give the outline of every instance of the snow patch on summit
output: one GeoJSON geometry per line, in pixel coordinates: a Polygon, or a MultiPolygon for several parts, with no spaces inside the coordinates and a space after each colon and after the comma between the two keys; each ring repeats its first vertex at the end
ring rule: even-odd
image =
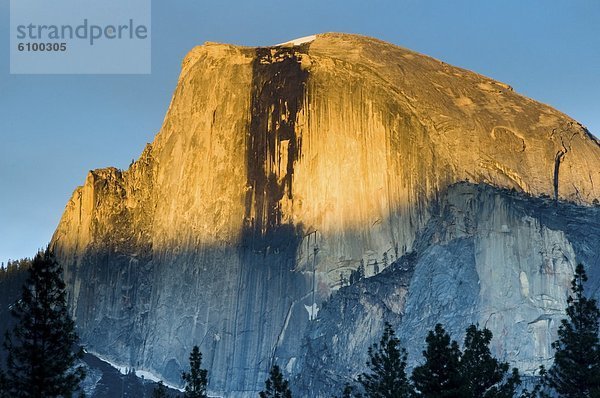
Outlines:
{"type": "Polygon", "coordinates": [[[277,44],[274,46],[297,46],[306,43],[314,41],[316,39],[316,35],[309,35],[311,36],[307,36],[295,39],[287,42],[277,44]]]}

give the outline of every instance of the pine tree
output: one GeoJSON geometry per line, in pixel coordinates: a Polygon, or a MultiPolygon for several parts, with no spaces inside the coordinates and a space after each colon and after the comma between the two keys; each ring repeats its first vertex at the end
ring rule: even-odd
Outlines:
{"type": "Polygon", "coordinates": [[[492,356],[489,347],[491,341],[493,336],[491,331],[486,328],[480,330],[474,325],[467,327],[464,343],[463,353],[461,357],[460,368],[466,390],[467,397],[480,398],[512,398],[518,385],[520,384],[520,378],[517,368],[513,369],[512,374],[508,375],[509,364],[505,362],[500,363],[497,359],[492,356]]]}
{"type": "Polygon", "coordinates": [[[365,269],[364,260],[361,259],[361,261],[359,266],[357,269],[357,281],[359,281],[365,278],[365,269]]]}
{"type": "Polygon", "coordinates": [[[352,398],[354,391],[353,387],[348,384],[346,384],[342,393],[342,398],[352,398]]]}
{"type": "Polygon", "coordinates": [[[567,300],[568,305],[566,310],[567,318],[562,320],[558,332],[558,340],[551,345],[555,350],[554,364],[547,373],[547,384],[561,397],[600,397],[600,342],[598,337],[600,312],[597,305],[596,300],[587,298],[584,294],[584,284],[587,278],[583,265],[579,264],[576,268],[575,274],[572,284],[572,293],[567,300]]]}
{"type": "Polygon", "coordinates": [[[349,285],[349,281],[347,277],[345,276],[343,272],[340,272],[340,287],[348,286],[349,285]]]}
{"type": "Polygon", "coordinates": [[[167,392],[165,387],[161,380],[159,381],[157,386],[154,389],[152,394],[152,398],[167,398],[167,392]]]}
{"type": "Polygon", "coordinates": [[[526,387],[520,394],[519,398],[550,398],[546,391],[547,391],[547,372],[544,366],[542,364],[539,369],[539,376],[538,381],[534,385],[532,391],[529,391],[526,387]]]}
{"type": "Polygon", "coordinates": [[[384,328],[383,334],[379,343],[370,347],[368,351],[369,359],[366,364],[370,369],[370,373],[364,373],[359,376],[359,381],[362,385],[368,398],[396,398],[409,397],[412,390],[405,372],[407,363],[407,357],[406,350],[400,347],[400,342],[390,324],[386,322],[384,328]]]}
{"type": "MultiPolygon", "coordinates": [[[[355,388],[348,383],[346,383],[342,392],[341,398],[363,398],[361,394],[355,392],[355,388]]],[[[340,398],[336,395],[332,397],[335,398],[340,398]]]]}
{"type": "Polygon", "coordinates": [[[423,354],[425,360],[424,364],[415,368],[412,375],[412,378],[417,397],[434,398],[461,398],[465,397],[465,390],[463,386],[464,381],[461,376],[460,369],[461,352],[456,341],[451,341],[450,337],[443,328],[441,324],[437,324],[434,331],[430,331],[426,339],[427,346],[423,354]]]}
{"type": "Polygon", "coordinates": [[[189,356],[190,372],[182,372],[182,380],[186,383],[184,395],[185,398],[207,398],[207,384],[208,382],[207,377],[208,373],[206,369],[201,369],[202,355],[198,346],[194,346],[189,356]]]}
{"type": "Polygon", "coordinates": [[[361,259],[360,264],[356,270],[352,270],[350,274],[349,280],[349,284],[351,285],[358,282],[363,279],[364,279],[365,275],[365,271],[364,260],[361,259]]]}
{"type": "Polygon", "coordinates": [[[21,299],[14,304],[12,311],[17,323],[11,334],[7,332],[5,338],[5,347],[8,353],[6,381],[8,395],[12,397],[71,397],[78,388],[85,375],[83,367],[74,365],[83,355],[82,350],[72,351],[78,340],[73,323],[67,311],[65,285],[61,278],[62,270],[49,249],[45,251],[37,254],[31,264],[28,278],[23,286],[21,299]]]}
{"type": "Polygon", "coordinates": [[[259,398],[292,398],[291,392],[289,388],[289,382],[285,379],[284,379],[279,367],[280,366],[274,365],[271,369],[270,373],[270,377],[265,382],[265,389],[259,393],[259,398]]]}
{"type": "Polygon", "coordinates": [[[6,376],[3,370],[1,368],[0,371],[0,398],[8,398],[7,383],[6,376]]]}

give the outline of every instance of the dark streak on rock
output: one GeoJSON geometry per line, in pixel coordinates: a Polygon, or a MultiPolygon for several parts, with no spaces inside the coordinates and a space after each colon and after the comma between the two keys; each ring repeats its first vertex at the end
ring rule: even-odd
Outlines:
{"type": "Polygon", "coordinates": [[[300,339],[293,333],[288,333],[283,340],[281,328],[276,329],[271,325],[282,325],[298,330],[304,330],[308,322],[303,305],[309,305],[302,299],[307,296],[308,286],[307,279],[300,273],[290,271],[295,269],[298,247],[304,235],[302,225],[296,225],[283,219],[281,201],[286,197],[293,198],[294,163],[300,158],[301,140],[296,127],[297,116],[303,104],[308,73],[301,69],[300,61],[309,46],[297,46],[292,48],[260,48],[256,50],[253,66],[251,94],[251,117],[246,136],[246,164],[247,174],[244,221],[241,237],[241,246],[238,251],[241,268],[238,275],[232,333],[233,339],[227,370],[234,373],[225,375],[225,391],[253,391],[257,386],[256,382],[264,379],[274,362],[274,358],[292,358],[294,351],[286,348],[300,346],[300,339]],[[237,369],[253,369],[250,377],[240,377],[237,369]],[[263,310],[276,300],[277,308],[263,310]]]}
{"type": "Polygon", "coordinates": [[[565,149],[558,151],[556,155],[555,156],[555,161],[553,181],[554,189],[554,197],[555,201],[559,201],[559,171],[561,163],[567,151],[566,148],[565,149]]]}
{"type": "Polygon", "coordinates": [[[308,72],[302,69],[300,63],[302,56],[308,51],[308,44],[300,46],[290,47],[258,48],[254,59],[251,98],[251,119],[246,139],[247,173],[247,190],[245,202],[245,224],[244,237],[245,245],[249,244],[248,237],[252,242],[252,247],[274,247],[268,241],[276,238],[274,232],[281,229],[292,231],[291,225],[282,225],[281,199],[287,196],[290,200],[293,196],[293,184],[294,164],[298,160],[301,150],[301,138],[296,129],[297,116],[302,107],[306,88],[308,72]],[[284,146],[287,146],[287,164],[281,164],[284,160],[284,146]]]}

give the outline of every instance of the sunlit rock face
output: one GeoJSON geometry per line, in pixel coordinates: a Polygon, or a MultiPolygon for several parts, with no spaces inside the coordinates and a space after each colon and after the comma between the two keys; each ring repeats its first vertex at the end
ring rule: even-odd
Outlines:
{"type": "MultiPolygon", "coordinates": [[[[160,132],[128,170],[106,169],[91,171],[68,203],[51,243],[64,266],[70,304],[82,338],[89,351],[116,363],[149,371],[176,385],[193,344],[201,345],[204,365],[209,369],[211,392],[233,397],[253,396],[261,387],[270,366],[277,362],[296,383],[299,395],[331,385],[315,378],[314,385],[301,380],[317,370],[342,375],[357,369],[357,359],[379,333],[383,319],[391,319],[407,337],[414,328],[415,343],[438,318],[457,333],[470,321],[485,322],[498,337],[495,348],[526,370],[547,354],[557,321],[542,310],[550,305],[559,317],[574,263],[592,258],[595,248],[580,248],[564,227],[567,223],[545,228],[539,214],[523,218],[513,203],[490,191],[462,195],[448,188],[461,181],[515,190],[525,195],[572,202],[585,209],[600,197],[600,145],[580,124],[556,110],[516,94],[508,85],[371,38],[340,34],[325,34],[304,40],[262,49],[210,43],[193,49],[184,60],[179,81],[160,132]],[[363,262],[368,278],[355,287],[338,313],[356,313],[352,318],[333,324],[332,305],[322,305],[339,286],[340,273],[346,276],[363,262]],[[319,341],[318,324],[332,335],[353,332],[343,353],[332,341],[317,354],[309,349],[319,341]],[[452,227],[441,223],[440,209],[460,209],[471,218],[454,215],[452,227]],[[516,350],[516,341],[536,341],[516,350]],[[467,195],[478,198],[468,203],[460,202],[467,195]],[[369,305],[369,297],[385,301],[369,305]]],[[[580,223],[599,223],[597,218],[580,218],[580,223]]],[[[332,301],[345,299],[344,288],[332,301]]]]}

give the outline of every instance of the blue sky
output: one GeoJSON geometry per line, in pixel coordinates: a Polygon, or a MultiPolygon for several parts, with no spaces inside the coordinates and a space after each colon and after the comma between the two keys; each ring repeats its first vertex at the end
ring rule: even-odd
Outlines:
{"type": "Polygon", "coordinates": [[[32,255],[48,243],[73,189],[83,183],[88,170],[108,166],[126,168],[159,130],[177,80],[181,60],[189,49],[206,41],[226,42],[244,45],[269,45],[320,32],[337,31],[363,34],[376,37],[511,84],[517,92],[553,106],[585,124],[596,137],[600,134],[600,0],[531,1],[524,0],[452,1],[398,0],[394,1],[310,0],[297,2],[205,0],[152,1],[152,75],[9,75],[9,1],[0,1],[0,161],[0,262],[32,255]]]}

